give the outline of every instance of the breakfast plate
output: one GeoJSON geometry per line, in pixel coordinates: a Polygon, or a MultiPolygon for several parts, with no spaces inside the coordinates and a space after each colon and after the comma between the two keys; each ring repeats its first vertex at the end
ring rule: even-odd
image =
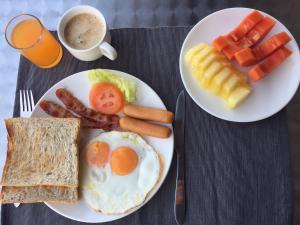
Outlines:
{"type": "MultiPolygon", "coordinates": [[[[283,24],[271,16],[277,23],[263,40],[262,42],[278,32],[284,31],[293,38],[286,46],[292,51],[292,55],[281,65],[272,72],[272,74],[259,81],[251,81],[252,92],[246,100],[238,108],[232,109],[227,109],[223,104],[222,100],[211,94],[198,86],[196,80],[188,69],[184,61],[184,56],[190,48],[202,42],[210,44],[216,37],[226,34],[239,24],[240,21],[254,9],[246,8],[230,8],[218,11],[209,15],[196,24],[189,33],[184,41],[181,49],[179,62],[181,77],[186,90],[193,100],[197,104],[205,111],[219,118],[230,121],[241,122],[250,122],[264,119],[271,116],[285,107],[294,95],[299,85],[300,77],[300,58],[299,49],[295,40],[292,35],[283,24]]],[[[244,68],[233,62],[234,66],[241,71],[246,72],[249,68],[244,68]]],[[[260,13],[267,15],[265,12],[260,13]]]]}
{"type": "MultiPolygon", "coordinates": [[[[87,204],[81,196],[77,203],[73,204],[61,204],[45,202],[46,205],[56,212],[66,217],[77,221],[93,223],[112,221],[128,215],[137,210],[152,198],[152,197],[158,190],[162,184],[169,170],[173,154],[173,140],[174,142],[173,133],[167,138],[165,139],[143,136],[146,142],[152,146],[157,152],[161,161],[162,167],[160,178],[155,186],[148,194],[145,201],[140,205],[130,210],[124,214],[118,215],[109,215],[97,212],[91,209],[87,204]]],[[[55,92],[58,88],[66,88],[76,96],[84,105],[89,106],[89,91],[92,85],[88,78],[88,71],[83,71],[70,76],[62,80],[49,89],[41,98],[34,109],[31,116],[34,117],[49,117],[39,106],[39,103],[44,100],[48,100],[60,104],[55,92]]],[[[132,81],[136,84],[136,99],[134,103],[163,109],[167,109],[159,96],[146,84],[144,82],[133,76],[123,72],[112,70],[105,70],[105,71],[114,73],[116,75],[132,81]]],[[[79,151],[82,151],[83,146],[94,137],[100,134],[101,130],[92,129],[87,130],[83,130],[81,134],[80,148],[79,151]]],[[[172,125],[168,125],[172,130],[172,125]]]]}

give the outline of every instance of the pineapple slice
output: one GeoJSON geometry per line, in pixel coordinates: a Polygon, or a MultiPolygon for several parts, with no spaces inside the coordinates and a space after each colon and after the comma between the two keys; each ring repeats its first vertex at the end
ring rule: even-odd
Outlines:
{"type": "Polygon", "coordinates": [[[243,73],[233,68],[232,71],[232,72],[235,76],[239,77],[240,82],[244,84],[247,83],[248,83],[248,81],[247,76],[243,73]]]}
{"type": "Polygon", "coordinates": [[[226,101],[226,106],[229,108],[234,108],[238,106],[242,101],[246,99],[249,94],[250,94],[251,90],[250,86],[246,85],[242,86],[240,86],[235,89],[228,97],[226,101]]]}
{"type": "Polygon", "coordinates": [[[216,75],[211,82],[210,89],[211,92],[216,95],[219,95],[223,85],[229,78],[231,75],[232,71],[228,67],[224,67],[220,72],[216,74],[216,75]]]}
{"type": "Polygon", "coordinates": [[[207,56],[203,61],[199,63],[199,65],[202,69],[204,71],[210,66],[212,62],[217,61],[224,64],[225,65],[230,65],[230,62],[228,60],[223,54],[213,52],[207,56]]]}
{"type": "Polygon", "coordinates": [[[202,50],[206,45],[205,43],[201,43],[196,46],[190,49],[189,49],[184,58],[186,63],[189,64],[191,63],[192,58],[202,50]]]}
{"type": "Polygon", "coordinates": [[[227,98],[236,87],[240,84],[240,80],[238,76],[230,76],[230,78],[224,83],[222,88],[221,95],[224,99],[228,99],[227,98]]]}
{"type": "Polygon", "coordinates": [[[198,67],[200,62],[202,62],[207,56],[213,52],[216,52],[216,49],[208,45],[206,45],[199,53],[192,58],[191,65],[193,67],[198,67]]]}
{"type": "Polygon", "coordinates": [[[195,78],[198,84],[203,88],[207,89],[214,94],[221,97],[225,100],[227,108],[234,108],[238,106],[250,93],[251,89],[248,83],[247,77],[241,72],[237,70],[232,66],[230,62],[223,54],[218,52],[215,48],[207,44],[202,43],[189,50],[185,56],[185,61],[189,68],[192,74],[195,78]]]}
{"type": "Polygon", "coordinates": [[[211,81],[216,74],[223,68],[223,64],[217,61],[215,61],[202,73],[203,77],[200,84],[201,84],[201,86],[205,88],[209,87],[211,81]]]}
{"type": "Polygon", "coordinates": [[[202,77],[203,72],[201,68],[197,67],[193,67],[195,68],[191,68],[192,73],[194,77],[195,77],[197,81],[201,82],[203,75],[202,77]]]}
{"type": "MultiPolygon", "coordinates": [[[[210,65],[215,61],[216,61],[216,59],[219,54],[213,52],[209,54],[203,61],[199,63],[198,68],[198,74],[203,74],[210,65]]],[[[199,76],[200,85],[203,79],[202,78],[201,80],[202,76],[199,76]]]]}
{"type": "Polygon", "coordinates": [[[215,58],[216,54],[212,53],[208,55],[203,61],[199,63],[199,66],[201,69],[203,73],[211,63],[215,61],[215,58]]]}

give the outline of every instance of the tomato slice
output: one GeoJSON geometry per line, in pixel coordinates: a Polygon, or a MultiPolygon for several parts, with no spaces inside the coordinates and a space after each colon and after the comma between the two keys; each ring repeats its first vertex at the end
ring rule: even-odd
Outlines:
{"type": "Polygon", "coordinates": [[[124,96],[122,92],[115,86],[109,83],[97,83],[92,86],[92,87],[89,94],[89,98],[90,104],[94,110],[95,110],[104,114],[115,114],[121,110],[123,108],[124,104],[124,96]]]}

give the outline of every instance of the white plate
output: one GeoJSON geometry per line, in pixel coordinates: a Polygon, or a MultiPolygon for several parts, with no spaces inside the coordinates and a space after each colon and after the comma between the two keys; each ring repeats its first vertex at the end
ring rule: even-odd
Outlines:
{"type": "MultiPolygon", "coordinates": [[[[243,122],[248,122],[260,120],[268,117],[274,114],[283,108],[291,99],[295,93],[298,87],[300,78],[300,58],[299,49],[295,40],[292,35],[284,25],[274,18],[277,23],[271,31],[264,39],[264,41],[278,32],[285,31],[293,38],[286,46],[294,52],[288,59],[265,78],[256,82],[251,82],[253,90],[249,97],[237,108],[233,110],[227,109],[221,99],[210,94],[205,90],[201,89],[197,84],[195,79],[190,73],[184,62],[184,55],[190,48],[201,42],[211,43],[217,36],[226,34],[239,24],[242,19],[254,9],[246,8],[230,8],[215,12],[206,17],[196,24],[186,37],[182,47],[179,60],[181,77],[187,91],[193,100],[203,109],[209,113],[219,118],[230,121],[243,122]]],[[[241,68],[235,63],[233,64],[239,69],[245,72],[249,69],[241,68]]]]}
{"type": "MultiPolygon", "coordinates": [[[[78,98],[87,106],[89,106],[88,96],[91,85],[88,79],[88,74],[86,70],[75,74],[64,79],[57,83],[44,94],[37,104],[32,114],[32,117],[41,117],[48,116],[38,105],[41,100],[50,100],[62,105],[62,104],[56,96],[54,91],[59,88],[66,88],[78,98]]],[[[94,223],[99,222],[105,222],[115,220],[123,217],[135,211],[143,205],[135,208],[126,214],[118,215],[107,215],[96,212],[89,208],[82,198],[75,204],[64,204],[44,203],[56,212],[66,217],[77,221],[94,223]]],[[[165,139],[146,137],[143,138],[159,153],[163,163],[163,168],[161,177],[158,183],[148,196],[144,204],[150,200],[153,195],[157,192],[164,180],[170,167],[173,154],[173,145],[174,139],[172,134],[169,138],[165,139]]],[[[137,92],[136,94],[137,98],[136,103],[142,105],[156,107],[165,109],[165,105],[160,98],[147,84],[135,77],[123,72],[111,70],[108,70],[120,76],[134,81],[137,86],[137,92]]],[[[92,130],[89,132],[85,132],[80,135],[83,136],[81,143],[82,145],[90,138],[100,133],[100,130],[92,130]]]]}

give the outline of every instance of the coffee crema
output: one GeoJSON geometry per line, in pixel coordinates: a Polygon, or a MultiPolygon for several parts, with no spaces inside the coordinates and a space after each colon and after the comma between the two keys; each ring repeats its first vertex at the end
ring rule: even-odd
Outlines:
{"type": "Polygon", "coordinates": [[[86,49],[90,48],[98,43],[100,40],[102,38],[105,27],[101,20],[96,16],[92,14],[88,13],[83,13],[75,16],[70,19],[67,23],[64,30],[64,36],[65,40],[70,47],[77,49],[86,49]]]}

